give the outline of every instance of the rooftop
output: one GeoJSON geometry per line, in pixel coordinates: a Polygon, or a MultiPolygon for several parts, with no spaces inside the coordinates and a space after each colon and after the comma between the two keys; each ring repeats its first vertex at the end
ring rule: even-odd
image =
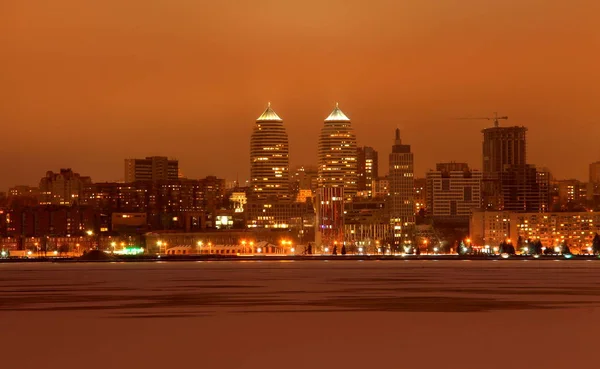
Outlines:
{"type": "Polygon", "coordinates": [[[269,101],[268,106],[264,112],[258,117],[257,121],[277,121],[281,122],[283,121],[275,112],[271,107],[271,105],[269,101]]]}
{"type": "Polygon", "coordinates": [[[332,112],[325,120],[325,122],[333,122],[348,121],[349,123],[350,119],[339,109],[339,105],[340,104],[336,103],[336,106],[332,112]]]}

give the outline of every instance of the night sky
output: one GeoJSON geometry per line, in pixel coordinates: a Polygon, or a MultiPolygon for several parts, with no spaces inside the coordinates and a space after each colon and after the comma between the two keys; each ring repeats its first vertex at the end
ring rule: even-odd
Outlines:
{"type": "Polygon", "coordinates": [[[481,165],[481,129],[492,124],[486,121],[466,121],[453,118],[490,115],[495,111],[510,117],[508,123],[528,126],[529,163],[546,166],[558,177],[587,179],[587,164],[600,159],[599,137],[600,31],[597,21],[600,5],[597,0],[550,1],[546,0],[292,0],[205,1],[191,0],[116,0],[94,1],[70,0],[4,0],[0,4],[0,125],[2,130],[0,191],[16,184],[36,184],[46,171],[68,166],[98,182],[123,179],[123,158],[162,155],[178,158],[184,175],[194,178],[209,175],[246,179],[249,171],[249,139],[254,122],[270,101],[289,131],[291,165],[316,163],[317,134],[336,101],[353,122],[359,145],[371,145],[381,152],[381,175],[387,172],[387,158],[397,126],[401,129],[404,142],[412,145],[418,177],[438,161],[466,161],[478,169],[481,165]]]}

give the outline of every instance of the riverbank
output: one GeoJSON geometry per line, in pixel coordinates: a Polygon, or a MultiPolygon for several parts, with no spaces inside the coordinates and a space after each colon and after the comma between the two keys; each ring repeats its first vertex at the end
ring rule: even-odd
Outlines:
{"type": "Polygon", "coordinates": [[[590,255],[514,255],[510,256],[490,255],[394,255],[279,255],[270,256],[260,255],[233,255],[229,256],[221,255],[140,255],[133,256],[111,255],[104,259],[68,258],[49,257],[45,258],[10,258],[0,259],[0,263],[66,263],[131,262],[169,262],[202,261],[314,261],[442,261],[466,261],[473,260],[482,261],[527,260],[546,261],[569,260],[600,260],[600,256],[590,255]]]}

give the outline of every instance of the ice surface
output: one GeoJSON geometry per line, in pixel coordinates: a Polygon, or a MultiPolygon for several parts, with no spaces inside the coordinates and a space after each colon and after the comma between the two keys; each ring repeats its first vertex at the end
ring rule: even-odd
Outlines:
{"type": "Polygon", "coordinates": [[[160,263],[0,264],[0,358],[1,368],[201,368],[393,368],[542,368],[546,369],[596,367],[595,353],[600,309],[600,263],[591,261],[410,261],[182,262],[160,263]]]}

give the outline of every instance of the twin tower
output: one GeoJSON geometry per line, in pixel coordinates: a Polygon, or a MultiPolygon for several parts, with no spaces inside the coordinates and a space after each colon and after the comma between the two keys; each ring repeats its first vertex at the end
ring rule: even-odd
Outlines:
{"type": "MultiPolygon", "coordinates": [[[[275,197],[282,198],[289,198],[290,194],[289,183],[289,150],[288,137],[282,120],[271,107],[269,102],[268,108],[258,117],[251,138],[250,150],[251,172],[251,192],[254,197],[261,198],[275,197]]],[[[344,197],[351,198],[357,193],[357,149],[356,136],[351,126],[351,120],[339,109],[338,104],[325,120],[319,137],[318,148],[318,182],[320,187],[344,187],[344,197]]]]}

